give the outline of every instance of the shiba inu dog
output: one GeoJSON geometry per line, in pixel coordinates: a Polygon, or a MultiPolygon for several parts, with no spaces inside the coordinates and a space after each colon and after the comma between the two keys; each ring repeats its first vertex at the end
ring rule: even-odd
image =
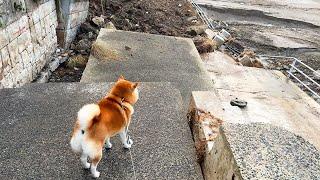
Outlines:
{"type": "Polygon", "coordinates": [[[102,157],[102,152],[105,143],[106,148],[111,148],[112,146],[109,138],[119,133],[122,142],[125,148],[130,148],[133,142],[127,134],[127,129],[131,121],[131,117],[134,112],[133,106],[137,101],[139,97],[139,93],[137,88],[138,84],[125,80],[123,76],[121,76],[107,95],[96,104],[88,104],[83,106],[79,111],[70,142],[72,150],[77,153],[81,154],[80,160],[85,168],[89,169],[89,167],[93,177],[99,177],[101,173],[97,171],[97,166],[102,157]],[[88,163],[88,157],[92,164],[88,163]]]}

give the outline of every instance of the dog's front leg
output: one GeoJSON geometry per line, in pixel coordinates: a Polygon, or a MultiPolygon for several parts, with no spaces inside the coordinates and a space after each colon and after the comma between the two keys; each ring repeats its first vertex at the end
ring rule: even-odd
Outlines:
{"type": "Polygon", "coordinates": [[[133,142],[129,136],[127,134],[125,129],[119,133],[122,144],[123,142],[124,148],[130,149],[133,143],[133,142]]]}
{"type": "Polygon", "coordinates": [[[110,137],[108,138],[106,138],[105,145],[105,146],[107,149],[111,149],[112,147],[112,145],[110,141],[110,137]]]}

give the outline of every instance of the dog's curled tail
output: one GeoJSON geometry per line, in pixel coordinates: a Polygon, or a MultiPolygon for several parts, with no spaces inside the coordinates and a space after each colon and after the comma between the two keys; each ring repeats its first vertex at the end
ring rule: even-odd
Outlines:
{"type": "Polygon", "coordinates": [[[87,104],[80,109],[78,113],[78,119],[79,125],[81,130],[85,130],[92,125],[93,121],[94,118],[100,114],[100,109],[98,105],[96,104],[87,104]]]}
{"type": "Polygon", "coordinates": [[[89,127],[93,125],[94,121],[94,118],[100,114],[100,109],[98,105],[96,104],[88,104],[84,106],[79,110],[76,124],[75,129],[70,142],[71,147],[74,152],[80,153],[82,150],[83,139],[86,131],[87,131],[89,127]]]}

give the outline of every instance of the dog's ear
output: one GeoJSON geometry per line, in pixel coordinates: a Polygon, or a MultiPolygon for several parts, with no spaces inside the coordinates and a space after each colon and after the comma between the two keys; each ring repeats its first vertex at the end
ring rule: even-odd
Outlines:
{"type": "Polygon", "coordinates": [[[123,75],[120,75],[119,79],[118,77],[118,81],[123,80],[125,79],[123,75]]]}
{"type": "Polygon", "coordinates": [[[138,87],[137,86],[140,84],[138,83],[134,83],[133,86],[134,89],[138,87]]]}

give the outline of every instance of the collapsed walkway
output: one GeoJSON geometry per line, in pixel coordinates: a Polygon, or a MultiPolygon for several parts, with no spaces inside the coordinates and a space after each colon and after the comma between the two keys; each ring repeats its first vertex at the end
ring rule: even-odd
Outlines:
{"type": "Polygon", "coordinates": [[[119,75],[123,75],[129,80],[142,82],[140,88],[140,98],[129,130],[134,142],[131,151],[124,150],[116,138],[110,139],[114,144],[112,149],[104,152],[103,158],[98,168],[101,172],[101,179],[203,179],[201,168],[197,161],[201,159],[196,152],[186,115],[186,109],[190,102],[194,120],[201,120],[196,132],[205,134],[194,134],[196,143],[205,142],[204,160],[201,164],[206,179],[229,179],[304,178],[315,179],[320,175],[319,158],[319,134],[316,130],[319,126],[319,105],[301,91],[291,88],[290,82],[286,84],[281,74],[277,77],[274,72],[236,66],[223,55],[218,53],[205,67],[195,47],[190,39],[102,29],[96,43],[100,44],[102,52],[107,52],[105,56],[98,58],[91,55],[80,83],[42,84],[32,84],[16,89],[4,89],[0,91],[0,141],[0,151],[1,179],[15,178],[20,179],[32,178],[49,179],[53,178],[68,179],[87,179],[91,173],[82,169],[78,157],[71,152],[69,141],[77,110],[84,104],[95,102],[105,94],[119,75]],[[249,102],[247,110],[243,111],[229,105],[230,100],[236,97],[243,98],[249,102]],[[209,111],[214,118],[224,121],[220,129],[213,131],[212,121],[206,122],[208,118],[199,116],[209,111]]]}

